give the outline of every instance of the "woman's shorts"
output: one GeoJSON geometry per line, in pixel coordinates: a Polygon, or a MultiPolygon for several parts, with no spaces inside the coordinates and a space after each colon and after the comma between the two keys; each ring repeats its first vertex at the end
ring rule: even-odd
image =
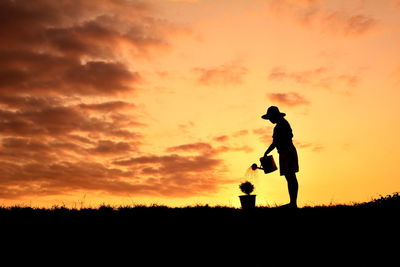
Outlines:
{"type": "Polygon", "coordinates": [[[293,146],[283,150],[279,151],[279,157],[280,175],[283,176],[287,174],[290,174],[295,173],[299,171],[298,157],[296,148],[293,146]]]}

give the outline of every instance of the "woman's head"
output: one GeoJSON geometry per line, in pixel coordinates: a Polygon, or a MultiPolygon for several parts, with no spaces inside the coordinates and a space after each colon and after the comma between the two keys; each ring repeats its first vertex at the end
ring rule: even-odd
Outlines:
{"type": "Polygon", "coordinates": [[[264,119],[269,120],[273,123],[276,123],[279,119],[283,118],[286,114],[279,111],[278,107],[274,106],[270,106],[267,110],[266,114],[265,114],[261,117],[264,119]]]}

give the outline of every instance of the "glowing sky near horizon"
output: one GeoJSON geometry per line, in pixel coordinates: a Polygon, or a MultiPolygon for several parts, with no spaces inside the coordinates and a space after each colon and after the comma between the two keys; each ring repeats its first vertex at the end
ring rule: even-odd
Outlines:
{"type": "MultiPolygon", "coordinates": [[[[172,1],[98,0],[35,1],[5,0],[0,3],[1,33],[0,52],[0,205],[28,204],[33,205],[97,205],[103,203],[119,205],[144,204],[162,204],[176,206],[202,204],[239,206],[239,183],[248,178],[256,185],[257,205],[274,205],[288,202],[286,182],[277,172],[266,175],[260,172],[256,177],[244,177],[247,169],[262,156],[271,141],[273,125],[259,118],[271,104],[279,107],[292,126],[300,163],[298,201],[300,206],[367,201],[374,197],[400,191],[399,166],[400,107],[400,1],[348,0],[212,0],[172,1]]],[[[274,150],[275,161],[279,155],[274,150]]]]}

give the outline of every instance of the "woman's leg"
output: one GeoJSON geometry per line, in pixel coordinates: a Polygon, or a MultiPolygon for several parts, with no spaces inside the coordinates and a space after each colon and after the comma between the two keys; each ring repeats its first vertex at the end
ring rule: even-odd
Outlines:
{"type": "Polygon", "coordinates": [[[291,174],[286,174],[285,177],[287,181],[288,185],[288,189],[290,198],[290,205],[296,207],[297,207],[297,203],[298,187],[298,182],[295,173],[289,173],[291,174]]]}

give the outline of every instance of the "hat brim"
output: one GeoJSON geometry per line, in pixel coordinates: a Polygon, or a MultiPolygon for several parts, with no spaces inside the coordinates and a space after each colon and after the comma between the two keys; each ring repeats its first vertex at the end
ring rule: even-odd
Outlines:
{"type": "MultiPolygon", "coordinates": [[[[267,115],[269,114],[265,114],[261,116],[262,119],[269,120],[270,118],[271,117],[267,115]]],[[[282,117],[285,117],[287,115],[284,113],[280,113],[278,114],[282,117]]]]}
{"type": "Polygon", "coordinates": [[[268,120],[269,118],[267,114],[265,114],[260,117],[263,119],[268,120]]]}

